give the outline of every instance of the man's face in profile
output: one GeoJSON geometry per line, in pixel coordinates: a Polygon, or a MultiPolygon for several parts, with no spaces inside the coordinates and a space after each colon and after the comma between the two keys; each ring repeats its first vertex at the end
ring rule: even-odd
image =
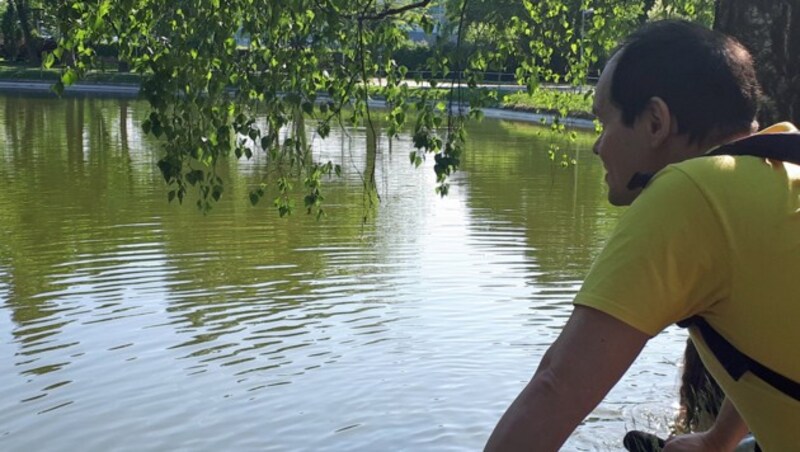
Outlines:
{"type": "Polygon", "coordinates": [[[627,187],[633,175],[649,166],[645,160],[649,153],[645,152],[647,143],[641,129],[645,125],[638,117],[632,126],[625,125],[622,121],[622,110],[611,101],[611,85],[613,72],[616,68],[620,52],[609,60],[596,86],[593,111],[602,125],[603,129],[594,146],[593,150],[602,160],[606,173],[605,179],[609,189],[608,199],[611,204],[619,206],[630,205],[642,189],[629,190],[627,187]]]}

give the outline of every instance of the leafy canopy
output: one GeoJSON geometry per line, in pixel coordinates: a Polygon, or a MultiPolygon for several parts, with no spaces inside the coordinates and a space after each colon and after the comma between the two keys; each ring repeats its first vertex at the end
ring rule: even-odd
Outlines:
{"type": "MultiPolygon", "coordinates": [[[[337,124],[363,125],[371,129],[380,117],[390,138],[410,128],[416,150],[409,159],[418,166],[428,154],[434,156],[439,193],[447,194],[447,177],[458,169],[465,141],[464,122],[470,117],[480,117],[480,109],[494,98],[479,89],[484,71],[503,69],[513,59],[516,80],[532,91],[542,82],[584,84],[587,70],[622,35],[634,27],[643,14],[641,1],[520,0],[501,13],[485,14],[494,3],[479,0],[419,1],[381,0],[302,0],[280,1],[230,0],[94,0],[58,2],[56,15],[63,33],[57,49],[45,58],[45,64],[63,66],[61,81],[55,86],[56,92],[80,79],[94,65],[98,45],[117,44],[120,58],[145,77],[141,92],[152,107],[143,129],[161,140],[164,154],[157,164],[168,186],[168,199],[183,201],[189,190],[197,190],[197,206],[206,211],[224,194],[224,183],[215,168],[225,158],[251,158],[255,152],[267,153],[270,168],[262,184],[251,189],[249,199],[255,205],[269,192],[281,216],[294,208],[294,183],[302,180],[303,204],[307,211],[321,214],[324,198],[322,184],[326,176],[341,170],[336,162],[317,162],[309,145],[307,126],[324,139],[337,124]],[[408,68],[397,64],[392,55],[408,43],[409,32],[416,27],[431,33],[437,24],[430,11],[447,3],[447,13],[440,42],[450,42],[427,60],[423,78],[419,74],[415,82],[452,88],[445,102],[434,99],[432,91],[411,89],[408,68]],[[492,27],[491,45],[465,46],[470,27],[492,27]],[[386,108],[376,112],[369,107],[371,97],[385,99],[386,108]]],[[[368,142],[367,153],[376,151],[368,142]]]]}

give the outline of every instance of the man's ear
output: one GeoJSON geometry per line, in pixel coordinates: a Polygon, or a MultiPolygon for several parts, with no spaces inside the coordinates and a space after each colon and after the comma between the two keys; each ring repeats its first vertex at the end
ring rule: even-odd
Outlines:
{"type": "Polygon", "coordinates": [[[672,135],[677,133],[677,123],[665,101],[661,97],[654,96],[649,99],[645,108],[642,114],[642,118],[645,122],[646,131],[651,147],[658,147],[672,135]]]}

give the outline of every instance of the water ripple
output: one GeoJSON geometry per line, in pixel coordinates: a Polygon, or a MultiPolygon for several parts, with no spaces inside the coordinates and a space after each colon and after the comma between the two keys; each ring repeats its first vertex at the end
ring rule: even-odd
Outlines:
{"type": "MultiPolygon", "coordinates": [[[[418,171],[406,164],[411,140],[381,141],[377,177],[382,202],[380,208],[363,218],[360,178],[361,150],[355,145],[366,130],[335,131],[326,143],[315,140],[315,158],[347,159],[345,179],[326,181],[330,217],[319,222],[302,214],[280,220],[268,209],[249,207],[245,194],[268,174],[267,162],[260,157],[240,166],[231,161],[217,168],[226,181],[226,196],[208,215],[166,202],[163,178],[154,170],[159,146],[138,131],[146,110],[141,104],[88,100],[0,100],[0,177],[7,182],[0,194],[0,291],[0,353],[9,359],[0,360],[0,442],[9,450],[251,450],[473,450],[479,447],[507,404],[519,390],[569,314],[579,280],[615,218],[599,206],[601,173],[589,167],[550,171],[544,153],[538,161],[529,136],[501,121],[475,125],[479,150],[464,154],[464,170],[453,176],[450,196],[439,198],[430,160],[418,171]]],[[[630,407],[646,401],[652,414],[671,391],[673,364],[665,361],[683,342],[670,332],[634,372],[646,385],[622,384],[623,392],[612,396],[568,448],[586,449],[611,442],[626,417],[647,415],[630,407]]]]}

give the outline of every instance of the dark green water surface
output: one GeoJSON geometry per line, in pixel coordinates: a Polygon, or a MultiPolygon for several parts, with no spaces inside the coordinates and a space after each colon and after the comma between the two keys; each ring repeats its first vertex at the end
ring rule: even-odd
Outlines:
{"type": "MultiPolygon", "coordinates": [[[[247,202],[248,189],[262,182],[267,170],[265,158],[222,164],[227,189],[222,201],[205,217],[192,205],[167,204],[165,183],[157,170],[158,144],[140,131],[147,105],[125,100],[27,98],[0,96],[0,450],[6,451],[468,451],[480,449],[503,410],[522,387],[570,312],[571,297],[621,212],[606,205],[602,167],[589,150],[592,134],[564,147],[577,155],[578,165],[565,169],[547,159],[548,138],[531,125],[491,120],[470,127],[470,146],[447,199],[437,197],[431,161],[418,170],[409,165],[410,139],[380,140],[377,181],[382,204],[365,223],[360,175],[364,165],[364,129],[336,130],[328,140],[313,140],[315,156],[343,164],[344,177],[326,182],[328,218],[319,222],[299,211],[289,219],[279,218],[268,200],[253,208],[247,202]]],[[[684,333],[670,331],[654,339],[631,371],[566,445],[565,450],[618,450],[626,427],[664,431],[673,408],[684,333]]]]}

